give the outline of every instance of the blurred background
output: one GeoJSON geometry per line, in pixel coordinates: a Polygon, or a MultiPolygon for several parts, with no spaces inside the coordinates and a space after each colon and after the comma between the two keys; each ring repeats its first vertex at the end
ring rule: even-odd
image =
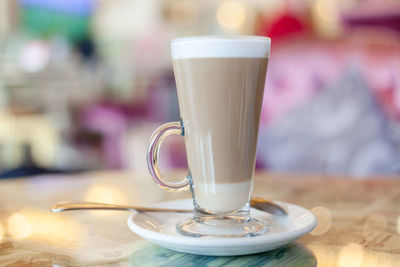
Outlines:
{"type": "MultiPolygon", "coordinates": [[[[51,173],[69,173],[94,170],[117,169],[146,172],[145,153],[148,139],[154,129],[162,123],[179,120],[179,110],[169,51],[169,39],[182,36],[234,34],[269,36],[273,39],[267,76],[257,158],[257,168],[274,171],[350,174],[358,176],[400,173],[400,2],[396,0],[225,0],[112,0],[1,0],[0,5],[0,174],[2,178],[51,173]]],[[[164,168],[185,168],[186,163],[183,139],[178,137],[167,141],[161,156],[164,168]]]]}

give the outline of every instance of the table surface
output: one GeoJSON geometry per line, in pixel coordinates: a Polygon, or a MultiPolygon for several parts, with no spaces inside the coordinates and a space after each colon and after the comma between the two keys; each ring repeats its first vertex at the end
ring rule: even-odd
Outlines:
{"type": "MultiPolygon", "coordinates": [[[[349,177],[339,176],[256,173],[252,195],[294,203],[310,209],[318,218],[319,224],[313,231],[287,247],[256,255],[240,257],[205,257],[173,252],[154,245],[133,234],[125,224],[130,212],[114,211],[77,211],[66,213],[52,213],[48,211],[51,205],[61,200],[79,201],[83,200],[116,203],[145,205],[163,201],[191,197],[188,193],[171,193],[165,192],[156,186],[148,175],[125,172],[98,172],[75,175],[43,176],[22,179],[0,180],[0,266],[51,266],[55,264],[62,266],[158,266],[155,264],[167,264],[171,266],[202,262],[213,263],[208,266],[217,266],[229,262],[239,266],[257,262],[257,266],[316,266],[365,266],[400,266],[400,177],[372,177],[360,179],[349,177]]],[[[172,174],[182,176],[183,172],[177,171],[172,174]]]]}

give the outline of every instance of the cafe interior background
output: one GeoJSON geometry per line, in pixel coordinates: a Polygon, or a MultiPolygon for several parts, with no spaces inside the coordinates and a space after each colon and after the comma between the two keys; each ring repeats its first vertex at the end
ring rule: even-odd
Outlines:
{"type": "MultiPolygon", "coordinates": [[[[179,110],[169,51],[169,41],[175,37],[201,35],[261,35],[271,37],[272,42],[260,128],[256,169],[277,172],[347,174],[362,178],[367,175],[400,173],[400,2],[393,0],[272,0],[266,1],[214,0],[112,0],[2,0],[0,4],[0,173],[2,179],[50,173],[76,173],[99,170],[124,170],[140,173],[147,173],[145,155],[148,138],[156,127],[166,122],[179,120],[179,110]]],[[[185,148],[181,137],[167,139],[161,154],[163,169],[186,168],[185,148]]]]}

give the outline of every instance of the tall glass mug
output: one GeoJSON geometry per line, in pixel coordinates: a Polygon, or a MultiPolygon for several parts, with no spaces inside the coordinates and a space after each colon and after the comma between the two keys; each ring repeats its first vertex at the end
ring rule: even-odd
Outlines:
{"type": "Polygon", "coordinates": [[[268,229],[267,223],[250,217],[250,201],[255,163],[259,123],[263,97],[265,79],[270,48],[270,39],[266,37],[248,36],[238,37],[195,37],[174,39],[171,43],[171,51],[174,73],[177,87],[181,121],[167,123],[157,129],[151,137],[148,149],[147,161],[149,170],[155,181],[160,187],[168,191],[192,191],[194,210],[193,217],[178,223],[177,230],[182,234],[196,237],[203,236],[231,237],[254,236],[266,233],[268,229]],[[158,164],[158,154],[162,140],[170,134],[178,134],[184,136],[189,169],[187,177],[178,182],[171,182],[161,174],[158,164]]]}

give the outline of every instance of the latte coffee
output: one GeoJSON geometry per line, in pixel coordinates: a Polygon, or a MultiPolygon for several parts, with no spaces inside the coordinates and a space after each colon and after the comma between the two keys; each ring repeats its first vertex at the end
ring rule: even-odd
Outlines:
{"type": "Polygon", "coordinates": [[[165,123],[156,129],[150,138],[147,153],[147,165],[154,182],[163,189],[172,192],[191,190],[193,199],[193,217],[176,222],[176,230],[183,235],[194,237],[251,237],[266,234],[269,228],[268,222],[251,217],[250,201],[253,185],[253,175],[255,164],[258,132],[264,89],[264,85],[271,41],[268,37],[250,36],[221,37],[217,36],[179,38],[171,41],[171,54],[178,95],[181,121],[165,123]],[[183,179],[172,181],[163,175],[158,164],[160,147],[166,137],[177,134],[184,136],[189,169],[187,176],[183,179]]]}
{"type": "Polygon", "coordinates": [[[192,180],[195,201],[200,209],[211,211],[215,213],[239,210],[249,201],[252,189],[252,178],[254,170],[258,132],[268,58],[266,49],[257,49],[257,41],[249,42],[248,46],[244,43],[237,47],[230,45],[228,50],[221,51],[218,45],[231,42],[233,39],[220,39],[219,42],[211,40],[200,49],[196,45],[196,40],[190,41],[193,45],[185,50],[179,47],[180,43],[172,43],[172,56],[174,72],[178,93],[180,112],[183,122],[184,134],[188,163],[192,180]]]}

